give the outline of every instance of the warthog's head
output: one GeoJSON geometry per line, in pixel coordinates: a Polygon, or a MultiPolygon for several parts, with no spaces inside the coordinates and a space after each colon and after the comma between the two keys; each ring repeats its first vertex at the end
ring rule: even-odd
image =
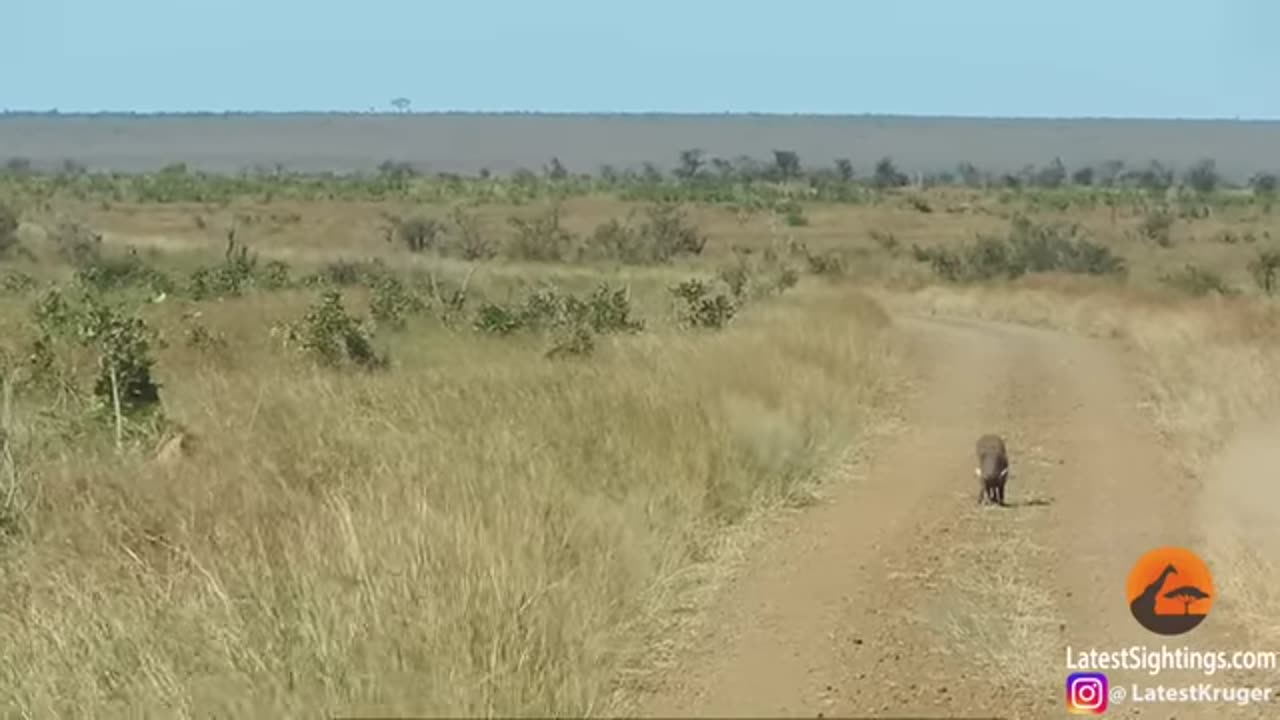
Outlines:
{"type": "Polygon", "coordinates": [[[981,480],[991,482],[998,480],[1007,480],[1009,469],[1006,464],[1001,463],[1001,457],[994,453],[989,453],[983,455],[980,459],[980,465],[975,468],[975,476],[981,480]]]}
{"type": "Polygon", "coordinates": [[[1000,436],[993,434],[986,434],[979,438],[976,444],[976,451],[978,464],[975,470],[975,476],[985,484],[1002,483],[1007,479],[1009,465],[1006,454],[1005,443],[1000,436]]]}
{"type": "Polygon", "coordinates": [[[996,472],[993,468],[989,468],[985,473],[982,467],[977,467],[975,470],[975,476],[981,479],[986,479],[990,480],[999,479],[1007,479],[1009,469],[1006,467],[996,472]]]}

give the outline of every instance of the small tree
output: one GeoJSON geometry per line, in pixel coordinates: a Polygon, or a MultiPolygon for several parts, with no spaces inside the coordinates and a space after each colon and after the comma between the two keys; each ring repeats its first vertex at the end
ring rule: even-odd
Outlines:
{"type": "Polygon", "coordinates": [[[1155,194],[1166,192],[1173,185],[1173,172],[1157,161],[1152,161],[1147,168],[1139,170],[1133,170],[1126,173],[1125,178],[1142,189],[1155,194]]]}
{"type": "Polygon", "coordinates": [[[553,180],[557,181],[566,179],[569,174],[567,169],[562,163],[558,157],[553,157],[545,171],[547,178],[553,180]]]}
{"type": "Polygon", "coordinates": [[[407,112],[411,106],[411,102],[408,98],[402,97],[397,97],[390,101],[392,106],[399,112],[407,112]]]}
{"type": "Polygon", "coordinates": [[[388,359],[386,355],[378,353],[372,343],[372,331],[356,318],[348,314],[343,305],[341,292],[334,288],[328,288],[322,291],[319,301],[309,307],[300,323],[287,328],[286,336],[310,354],[324,366],[335,367],[341,365],[345,358],[364,369],[379,369],[387,367],[388,359]]]}
{"type": "Polygon", "coordinates": [[[774,150],[774,169],[779,179],[784,180],[790,180],[799,177],[801,173],[801,166],[799,157],[796,152],[788,150],[774,150]]]}
{"type": "Polygon", "coordinates": [[[1213,193],[1219,182],[1219,176],[1216,169],[1216,162],[1212,159],[1206,158],[1195,163],[1188,171],[1185,177],[1187,184],[1198,193],[1203,194],[1213,193]]]}
{"type": "Polygon", "coordinates": [[[880,188],[901,187],[907,185],[909,181],[906,175],[900,172],[890,157],[886,156],[876,163],[872,182],[875,187],[880,188]]]}
{"type": "Polygon", "coordinates": [[[957,165],[956,172],[962,184],[968,187],[974,188],[979,187],[983,184],[983,179],[982,174],[974,164],[967,162],[962,162],[957,165]]]}
{"type": "Polygon", "coordinates": [[[1046,188],[1058,188],[1064,183],[1067,177],[1067,171],[1061,159],[1055,157],[1053,161],[1045,167],[1035,171],[1032,174],[1032,179],[1035,185],[1046,188]]]}
{"type": "Polygon", "coordinates": [[[1258,256],[1248,264],[1248,268],[1251,275],[1260,289],[1269,297],[1273,295],[1276,288],[1277,274],[1280,274],[1280,251],[1272,250],[1259,251],[1258,256]]]}
{"type": "Polygon", "coordinates": [[[853,180],[854,175],[854,171],[852,163],[848,158],[840,158],[835,161],[837,175],[841,182],[847,183],[853,180]]]}
{"type": "Polygon", "coordinates": [[[724,158],[716,157],[711,160],[711,165],[719,177],[722,182],[727,182],[733,179],[736,171],[732,162],[724,158]]]}
{"type": "Polygon", "coordinates": [[[723,293],[712,294],[712,288],[702,280],[696,278],[683,281],[668,290],[679,301],[677,311],[680,322],[686,327],[718,330],[724,328],[736,314],[738,307],[731,298],[723,293]]]}
{"type": "Polygon", "coordinates": [[[101,410],[114,421],[117,448],[122,447],[126,428],[126,421],[152,415],[160,409],[160,386],[152,377],[154,362],[151,349],[158,337],[143,319],[101,302],[93,295],[85,295],[85,308],[79,318],[78,336],[82,343],[93,348],[97,355],[98,374],[93,389],[101,410]]]}
{"type": "Polygon", "coordinates": [[[1250,186],[1255,196],[1270,201],[1276,193],[1278,184],[1277,177],[1274,173],[1266,172],[1262,172],[1253,176],[1250,181],[1250,186]]]}
{"type": "Polygon", "coordinates": [[[701,149],[694,148],[681,151],[680,156],[680,164],[674,174],[680,179],[684,181],[690,181],[697,177],[704,164],[703,153],[701,149]]]}
{"type": "Polygon", "coordinates": [[[12,250],[17,244],[17,231],[19,224],[19,219],[17,213],[4,203],[0,201],[0,258],[12,250]]]}
{"type": "Polygon", "coordinates": [[[444,229],[444,225],[435,219],[415,217],[405,220],[393,219],[392,226],[386,235],[389,242],[393,237],[398,238],[410,252],[422,252],[433,247],[444,229]]]}
{"type": "Polygon", "coordinates": [[[1096,178],[1097,184],[1103,187],[1110,187],[1114,185],[1124,172],[1124,161],[1115,159],[1111,159],[1103,162],[1099,165],[1096,174],[1096,178]]]}
{"type": "Polygon", "coordinates": [[[1084,167],[1076,170],[1072,175],[1072,182],[1076,185],[1086,187],[1094,185],[1095,170],[1091,167],[1084,167]]]}

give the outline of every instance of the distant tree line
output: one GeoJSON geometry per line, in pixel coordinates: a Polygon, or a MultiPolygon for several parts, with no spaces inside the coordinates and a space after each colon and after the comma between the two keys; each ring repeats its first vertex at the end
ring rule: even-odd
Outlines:
{"type": "MultiPolygon", "coordinates": [[[[883,189],[911,186],[929,187],[938,186],[1017,189],[1022,188],[1052,189],[1065,187],[1130,188],[1160,193],[1178,185],[1206,195],[1220,189],[1251,189],[1259,195],[1274,195],[1277,189],[1277,172],[1259,171],[1243,183],[1230,183],[1218,170],[1214,159],[1201,159],[1180,173],[1155,159],[1143,166],[1131,167],[1121,160],[1111,160],[1070,168],[1058,157],[1041,166],[1030,164],[1015,172],[987,172],[968,162],[959,163],[954,169],[908,174],[899,169],[892,157],[882,157],[863,176],[848,158],[837,158],[822,166],[806,166],[794,150],[773,149],[769,161],[741,154],[731,159],[707,155],[702,149],[692,148],[681,151],[673,168],[664,169],[652,161],[630,169],[603,164],[595,173],[573,173],[555,156],[538,172],[519,168],[509,175],[515,181],[586,179],[613,185],[673,183],[691,185],[770,183],[854,184],[883,189]]],[[[377,167],[377,175],[402,181],[427,174],[410,162],[386,160],[377,167]]],[[[4,162],[3,173],[11,176],[46,174],[25,158],[15,157],[4,162]]],[[[88,171],[76,161],[66,160],[52,174],[82,174],[88,171]]],[[[257,173],[284,174],[284,165],[276,164],[268,170],[259,169],[257,173]]],[[[185,166],[176,163],[160,172],[186,172],[185,166]]],[[[454,173],[436,173],[440,178],[460,180],[465,176],[454,173]]],[[[474,177],[489,179],[494,174],[483,168],[474,177]]]]}

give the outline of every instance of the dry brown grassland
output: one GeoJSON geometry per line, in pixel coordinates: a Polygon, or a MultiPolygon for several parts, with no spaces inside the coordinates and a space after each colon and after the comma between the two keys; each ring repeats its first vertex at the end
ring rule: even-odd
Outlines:
{"type": "MultiPolygon", "coordinates": [[[[7,285],[0,297],[0,364],[5,380],[0,487],[0,697],[8,715],[606,714],[620,675],[643,661],[655,628],[682,609],[758,518],[783,505],[804,503],[858,443],[883,428],[907,390],[906,358],[881,303],[1039,324],[1117,337],[1141,356],[1155,417],[1187,447],[1192,469],[1280,399],[1276,314],[1252,284],[1247,263],[1280,232],[1275,216],[1249,201],[1174,223],[1169,239],[1154,242],[1140,231],[1148,209],[1044,208],[999,191],[899,190],[862,203],[803,204],[804,222],[787,222],[777,213],[692,204],[684,223],[709,238],[705,250],[660,263],[504,254],[478,261],[384,240],[388,214],[448,219],[447,206],[406,201],[239,199],[226,203],[146,203],[10,191],[21,247],[0,261],[7,285]],[[979,234],[1004,235],[1017,213],[1044,227],[1066,221],[1128,261],[1123,278],[1032,274],[1015,281],[944,282],[908,248],[959,248],[979,234]],[[119,397],[130,351],[153,358],[160,407],[128,413],[119,397]],[[1189,262],[1248,292],[1226,298],[1163,278],[1189,262]],[[234,293],[218,273],[236,263],[223,253],[231,227],[257,258],[234,293]],[[562,304],[506,334],[497,331],[553,285],[562,304]],[[84,268],[106,265],[127,279],[83,302],[84,268]],[[195,440],[177,461],[156,462],[153,448],[179,431],[195,440]],[[711,283],[707,302],[678,300],[669,288],[696,276],[711,283]],[[262,280],[269,260],[285,261],[293,282],[279,289],[262,280]],[[143,352],[132,342],[135,316],[160,333],[143,352]],[[56,282],[68,309],[35,314],[56,282]],[[619,303],[645,324],[637,333],[618,328],[619,303]],[[594,308],[575,320],[562,302],[567,292],[594,308]],[[202,296],[189,291],[193,271],[213,267],[202,296]],[[328,286],[340,290],[341,310],[318,303],[328,286]],[[176,280],[163,288],[136,267],[155,268],[176,280]],[[623,294],[588,299],[600,281],[623,294]],[[95,303],[122,302],[109,318],[95,303]]],[[[644,204],[592,193],[563,200],[559,216],[574,245],[644,204]]],[[[504,249],[514,236],[508,217],[549,217],[541,201],[472,207],[480,232],[504,249]]],[[[1270,563],[1260,548],[1235,542],[1216,546],[1214,562],[1270,563]]],[[[1278,618],[1280,600],[1252,587],[1249,611],[1278,618]]],[[[449,225],[441,243],[464,233],[449,225]]]]}

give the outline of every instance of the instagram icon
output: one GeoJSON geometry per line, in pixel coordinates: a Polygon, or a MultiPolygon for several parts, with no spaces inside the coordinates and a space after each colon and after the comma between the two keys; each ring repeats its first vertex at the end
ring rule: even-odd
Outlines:
{"type": "Polygon", "coordinates": [[[1075,673],[1068,676],[1066,684],[1067,700],[1067,708],[1071,714],[1090,715],[1102,715],[1108,707],[1109,691],[1109,684],[1106,676],[1100,673],[1075,673]]]}

